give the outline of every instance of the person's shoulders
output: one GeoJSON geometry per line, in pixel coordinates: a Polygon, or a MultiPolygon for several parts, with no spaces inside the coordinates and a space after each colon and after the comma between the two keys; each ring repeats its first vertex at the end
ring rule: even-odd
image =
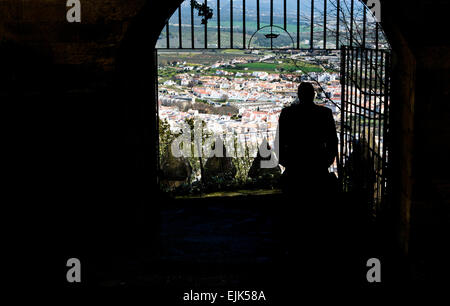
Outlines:
{"type": "Polygon", "coordinates": [[[284,111],[289,111],[294,109],[298,107],[300,105],[297,103],[293,103],[291,104],[286,106],[281,110],[284,111]]]}
{"type": "Polygon", "coordinates": [[[325,106],[320,105],[316,105],[316,109],[320,112],[324,113],[328,115],[328,114],[332,114],[332,110],[329,108],[325,106]]]}
{"type": "Polygon", "coordinates": [[[309,111],[309,112],[315,109],[318,112],[326,114],[332,114],[332,110],[329,108],[325,106],[314,104],[314,106],[313,108],[309,107],[304,106],[306,105],[298,104],[292,104],[288,106],[287,106],[282,109],[282,114],[285,113],[285,114],[300,111],[309,111]]]}
{"type": "Polygon", "coordinates": [[[298,108],[298,104],[292,104],[290,105],[289,105],[283,108],[281,112],[281,115],[285,115],[293,112],[298,108]]]}
{"type": "Polygon", "coordinates": [[[316,109],[318,109],[325,112],[330,111],[332,110],[326,106],[322,105],[315,104],[316,109]]]}

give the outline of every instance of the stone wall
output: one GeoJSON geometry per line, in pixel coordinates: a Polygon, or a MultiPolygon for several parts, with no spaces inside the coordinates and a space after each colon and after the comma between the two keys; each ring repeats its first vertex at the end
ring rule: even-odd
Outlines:
{"type": "Polygon", "coordinates": [[[92,64],[100,67],[105,70],[111,70],[114,66],[116,52],[133,19],[144,6],[146,0],[131,0],[127,1],[115,0],[102,1],[88,0],[82,1],[82,22],[70,24],[66,19],[66,13],[68,9],[65,1],[56,0],[40,1],[26,0],[28,1],[0,0],[0,33],[3,40],[9,40],[32,47],[43,48],[52,54],[54,64],[75,65],[87,65],[92,64]]]}
{"type": "Polygon", "coordinates": [[[404,254],[408,254],[411,214],[411,204],[413,197],[413,189],[414,181],[413,172],[414,138],[415,88],[416,61],[414,56],[400,33],[396,30],[396,43],[393,45],[396,50],[393,55],[393,68],[394,70],[392,84],[391,116],[392,132],[393,132],[392,145],[393,155],[391,160],[393,168],[391,190],[394,191],[393,200],[394,207],[392,211],[396,213],[398,219],[397,223],[398,241],[401,249],[404,254]]]}
{"type": "Polygon", "coordinates": [[[411,278],[420,278],[429,280],[444,279],[446,270],[443,264],[445,256],[449,256],[448,239],[445,235],[450,222],[450,184],[449,175],[450,137],[449,118],[450,62],[449,36],[438,29],[445,29],[446,18],[445,14],[450,10],[450,2],[435,0],[433,1],[412,1],[406,6],[396,2],[381,1],[385,10],[383,24],[394,51],[394,63],[392,97],[392,110],[391,123],[393,131],[393,199],[398,241],[403,254],[409,257],[411,278]]]}

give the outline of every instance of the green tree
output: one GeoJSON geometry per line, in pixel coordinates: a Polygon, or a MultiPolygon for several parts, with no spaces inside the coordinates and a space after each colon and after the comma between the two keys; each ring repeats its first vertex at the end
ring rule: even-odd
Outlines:
{"type": "Polygon", "coordinates": [[[250,168],[252,164],[253,158],[250,157],[250,151],[246,140],[245,142],[244,153],[244,157],[238,157],[238,143],[239,141],[237,136],[235,133],[233,140],[235,156],[235,158],[233,159],[237,172],[235,179],[237,184],[246,184],[248,181],[248,173],[250,168]]]}
{"type": "Polygon", "coordinates": [[[207,139],[212,136],[212,133],[207,130],[206,122],[202,121],[201,122],[202,144],[195,144],[195,136],[194,129],[199,127],[195,125],[195,118],[188,118],[184,121],[189,125],[191,132],[191,155],[188,159],[195,175],[193,175],[193,179],[200,174],[201,177],[203,177],[203,173],[204,161],[201,155],[202,152],[198,146],[203,147],[207,139]],[[197,153],[196,150],[200,150],[197,153]],[[194,157],[197,155],[198,157],[194,157]]]}
{"type": "Polygon", "coordinates": [[[160,160],[164,155],[174,140],[174,139],[180,135],[180,133],[175,133],[171,131],[170,126],[170,125],[166,119],[163,120],[159,119],[159,154],[160,160]]]}

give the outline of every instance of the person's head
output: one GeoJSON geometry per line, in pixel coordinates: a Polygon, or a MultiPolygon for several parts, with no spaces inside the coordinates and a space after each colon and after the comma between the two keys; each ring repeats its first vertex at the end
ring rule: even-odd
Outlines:
{"type": "Polygon", "coordinates": [[[313,104],[313,103],[315,96],[315,90],[312,84],[307,82],[303,82],[299,85],[298,90],[298,94],[299,102],[303,104],[313,104]]]}

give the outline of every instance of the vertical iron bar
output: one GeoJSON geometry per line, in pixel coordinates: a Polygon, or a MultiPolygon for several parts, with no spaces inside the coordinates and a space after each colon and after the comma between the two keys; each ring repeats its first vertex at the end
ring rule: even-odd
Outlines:
{"type": "Polygon", "coordinates": [[[246,12],[246,0],[243,0],[243,47],[245,50],[246,46],[246,15],[245,10],[246,12]]]}
{"type": "Polygon", "coordinates": [[[179,47],[180,49],[184,48],[182,46],[182,21],[181,8],[181,4],[178,9],[179,15],[178,13],[179,25],[179,47]]]}
{"type": "Polygon", "coordinates": [[[300,0],[297,0],[297,49],[300,49],[300,0]]]}
{"type": "MultiPolygon", "coordinates": [[[[273,0],[270,0],[270,26],[273,27],[273,0]]],[[[271,35],[270,40],[271,51],[273,48],[273,38],[271,35]]],[[[271,30],[271,34],[273,30],[273,29],[272,27],[271,30]]]]}
{"type": "MultiPolygon", "coordinates": [[[[369,67],[370,67],[369,76],[369,87],[368,91],[369,95],[368,94],[369,102],[368,108],[369,110],[369,120],[368,131],[368,135],[367,140],[368,138],[369,148],[370,146],[371,140],[373,132],[373,129],[371,129],[372,125],[372,113],[373,115],[372,108],[372,98],[373,78],[373,63],[372,65],[373,57],[373,49],[369,50],[369,58],[370,62],[369,67]]],[[[374,149],[372,144],[372,150],[374,149]]],[[[375,117],[374,119],[373,117],[373,123],[374,121],[375,117]]]]}
{"type": "MultiPolygon", "coordinates": [[[[351,52],[351,59],[349,63],[349,69],[347,73],[349,74],[349,91],[351,91],[347,94],[347,98],[349,106],[350,106],[349,115],[350,122],[348,123],[349,125],[349,132],[351,137],[354,133],[353,126],[353,107],[352,103],[353,91],[353,84],[351,84],[353,78],[353,74],[354,66],[353,68],[354,53],[353,49],[350,45],[349,50],[350,54],[351,52]]],[[[353,146],[353,140],[350,136],[349,144],[349,154],[351,154],[353,146]]]]}
{"type": "Polygon", "coordinates": [[[346,72],[346,51],[343,46],[341,49],[341,76],[340,74],[341,82],[341,115],[340,138],[340,144],[339,167],[339,178],[342,188],[344,183],[344,171],[343,173],[344,165],[344,141],[345,137],[344,135],[345,131],[344,127],[345,125],[345,111],[344,111],[346,103],[345,102],[346,72]]]}
{"type": "Polygon", "coordinates": [[[270,0],[270,25],[272,28],[273,24],[273,0],[270,0]]]}
{"type": "Polygon", "coordinates": [[[230,48],[233,49],[233,0],[230,0],[230,48]]]}
{"type": "Polygon", "coordinates": [[[167,21],[166,24],[166,46],[168,50],[170,47],[170,43],[169,28],[169,21],[167,21]]]}
{"type": "Polygon", "coordinates": [[[363,6],[363,40],[362,45],[365,49],[366,47],[366,34],[367,28],[366,30],[367,16],[367,11],[365,6],[363,6]]]}
{"type": "Polygon", "coordinates": [[[221,47],[221,37],[220,20],[220,0],[217,0],[217,20],[218,40],[218,49],[222,48],[221,47]]]}
{"type": "Polygon", "coordinates": [[[358,104],[359,112],[359,137],[361,140],[361,134],[362,134],[364,139],[364,134],[360,133],[362,132],[362,119],[364,123],[365,122],[365,118],[362,113],[363,111],[362,105],[363,85],[363,53],[366,53],[365,49],[361,48],[360,47],[361,52],[360,53],[360,67],[359,90],[359,99],[358,104]]]}
{"type": "Polygon", "coordinates": [[[327,49],[327,0],[324,0],[324,31],[323,29],[324,33],[323,39],[324,41],[324,49],[327,49]]]}
{"type": "Polygon", "coordinates": [[[287,4],[286,0],[284,0],[284,8],[283,6],[284,10],[284,29],[286,32],[287,28],[287,4]]]}
{"type": "Polygon", "coordinates": [[[347,55],[349,57],[346,61],[347,67],[346,72],[346,76],[347,80],[346,85],[346,125],[348,128],[348,130],[345,135],[346,139],[345,144],[346,142],[346,156],[348,160],[348,158],[351,152],[351,137],[350,139],[351,133],[351,107],[350,100],[351,94],[350,89],[351,91],[350,68],[351,68],[350,64],[352,60],[351,52],[351,48],[347,46],[346,45],[347,55]]]}
{"type": "MultiPolygon", "coordinates": [[[[357,68],[357,62],[358,50],[353,47],[352,48],[353,60],[351,64],[352,65],[351,70],[352,71],[351,78],[352,86],[351,90],[352,90],[351,94],[352,116],[352,136],[354,141],[356,140],[357,132],[357,123],[356,125],[357,119],[356,97],[357,93],[356,94],[357,89],[357,84],[355,81],[357,74],[358,69],[357,68]]],[[[355,147],[352,149],[355,150],[355,147]]]]}
{"type": "MultiPolygon", "coordinates": [[[[374,123],[372,137],[373,137],[372,142],[373,140],[373,149],[374,151],[372,164],[375,166],[376,164],[375,158],[377,154],[376,142],[377,126],[377,107],[378,77],[378,52],[379,51],[375,50],[375,57],[374,74],[375,72],[374,89],[375,93],[374,100],[374,112],[373,110],[374,118],[374,123]]],[[[377,203],[375,201],[375,208],[376,210],[376,205],[377,203]]],[[[378,198],[378,192],[377,197],[376,201],[378,198]]]]}
{"type": "Polygon", "coordinates": [[[257,30],[260,30],[260,0],[257,0],[257,30]]]}
{"type": "Polygon", "coordinates": [[[311,0],[311,15],[310,36],[310,49],[313,49],[313,41],[314,37],[313,33],[314,29],[314,0],[311,0]]]}
{"type": "Polygon", "coordinates": [[[192,1],[191,4],[191,41],[192,49],[196,48],[195,47],[194,36],[194,9],[192,5],[192,1]]]}
{"type": "Polygon", "coordinates": [[[380,49],[379,48],[379,24],[380,23],[376,22],[376,50],[380,49]]]}
{"type": "MultiPolygon", "coordinates": [[[[155,139],[156,143],[156,158],[155,156],[156,168],[157,172],[155,173],[160,173],[160,156],[159,149],[160,151],[159,134],[159,93],[157,77],[154,80],[153,84],[155,92],[156,106],[155,104],[156,118],[155,126],[156,135],[155,139]]],[[[156,76],[158,75],[158,50],[155,48],[153,52],[153,58],[154,68],[153,75],[156,76]]],[[[156,183],[159,188],[159,175],[157,175],[156,178],[156,183]]]]}
{"type": "Polygon", "coordinates": [[[353,136],[356,141],[357,129],[357,83],[358,63],[358,59],[359,49],[352,48],[352,52],[357,51],[354,53],[356,53],[354,57],[354,62],[352,62],[352,81],[353,87],[352,94],[353,114],[353,136]]]}
{"type": "Polygon", "coordinates": [[[351,9],[350,16],[351,14],[350,21],[350,46],[353,46],[353,29],[354,13],[354,0],[351,0],[351,9]]]}
{"type": "Polygon", "coordinates": [[[386,52],[385,57],[386,55],[385,76],[385,81],[384,104],[384,121],[383,144],[383,163],[384,161],[382,176],[383,174],[382,185],[382,194],[385,198],[386,194],[386,184],[389,184],[388,177],[389,173],[388,172],[388,168],[389,162],[387,154],[388,153],[389,139],[390,136],[388,135],[389,131],[390,117],[389,103],[390,73],[390,54],[386,52]]]}
{"type": "MultiPolygon", "coordinates": [[[[381,139],[383,135],[382,134],[382,124],[384,120],[384,114],[382,114],[382,103],[381,98],[382,100],[383,86],[384,86],[382,76],[383,76],[384,64],[384,55],[381,51],[380,67],[379,71],[380,75],[380,85],[379,108],[379,112],[378,116],[379,120],[378,127],[378,153],[379,157],[377,165],[378,171],[382,170],[383,159],[384,157],[381,150],[381,139]]],[[[382,196],[381,189],[381,183],[379,179],[378,178],[377,183],[378,187],[377,187],[379,202],[379,204],[382,196]]],[[[382,176],[379,172],[377,176],[382,176]]],[[[384,125],[383,127],[383,132],[384,130],[384,125]]]]}
{"type": "MultiPolygon", "coordinates": [[[[205,18],[204,35],[204,48],[206,49],[208,48],[207,33],[207,24],[208,22],[206,16],[205,18]]],[[[207,6],[207,0],[205,0],[204,4],[205,6],[206,8],[207,6]]]]}
{"type": "MultiPolygon", "coordinates": [[[[364,82],[364,124],[363,133],[365,139],[366,137],[367,117],[367,88],[368,68],[368,52],[365,48],[364,50],[365,56],[365,63],[364,82]]],[[[369,120],[369,125],[370,123],[370,118],[369,120]]]]}
{"type": "Polygon", "coordinates": [[[336,49],[339,49],[339,45],[340,45],[339,41],[340,29],[340,0],[337,0],[337,12],[336,29],[336,49]]]}
{"type": "Polygon", "coordinates": [[[356,56],[356,62],[355,79],[354,81],[356,86],[355,87],[355,115],[356,119],[355,124],[355,134],[359,135],[358,136],[358,139],[360,139],[359,120],[360,120],[359,115],[360,108],[359,101],[359,96],[358,92],[360,87],[358,81],[359,83],[359,79],[360,63],[359,58],[361,57],[360,52],[362,52],[362,50],[357,47],[356,48],[357,53],[356,56]]]}

